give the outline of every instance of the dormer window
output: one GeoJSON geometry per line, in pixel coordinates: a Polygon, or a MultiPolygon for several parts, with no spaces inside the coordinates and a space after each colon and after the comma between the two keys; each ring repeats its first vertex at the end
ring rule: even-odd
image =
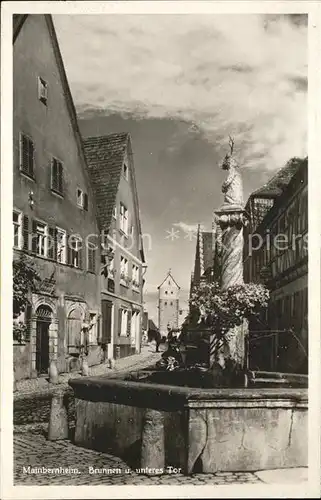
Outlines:
{"type": "Polygon", "coordinates": [[[43,104],[47,105],[48,95],[48,85],[46,81],[40,77],[38,77],[38,98],[43,104]]]}
{"type": "Polygon", "coordinates": [[[123,168],[123,174],[126,179],[127,181],[128,179],[128,164],[125,162],[124,161],[123,168]]]}

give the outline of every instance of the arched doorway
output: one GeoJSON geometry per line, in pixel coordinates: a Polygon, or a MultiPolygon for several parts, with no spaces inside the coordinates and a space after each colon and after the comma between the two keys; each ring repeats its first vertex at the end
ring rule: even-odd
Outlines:
{"type": "Polygon", "coordinates": [[[38,374],[47,374],[49,366],[49,329],[52,319],[52,309],[46,305],[42,305],[37,308],[36,314],[36,321],[37,325],[36,330],[36,370],[38,374]]]}
{"type": "Polygon", "coordinates": [[[81,335],[82,331],[83,317],[83,312],[80,307],[76,307],[72,309],[68,316],[67,323],[67,346],[69,354],[79,354],[79,349],[82,342],[81,335]]]}

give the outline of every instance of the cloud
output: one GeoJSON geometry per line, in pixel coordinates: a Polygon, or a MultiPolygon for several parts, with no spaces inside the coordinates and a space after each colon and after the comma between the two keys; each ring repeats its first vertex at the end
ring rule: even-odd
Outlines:
{"type": "MultiPolygon", "coordinates": [[[[173,226],[178,228],[182,230],[183,232],[188,233],[196,233],[198,229],[198,224],[190,224],[183,222],[176,222],[178,223],[173,223],[173,226]]],[[[200,224],[200,229],[203,230],[206,228],[204,226],[200,224]]]]}
{"type": "Polygon", "coordinates": [[[290,157],[307,155],[306,89],[307,73],[307,33],[306,16],[230,15],[187,15],[103,15],[54,16],[57,33],[76,106],[80,115],[91,109],[104,114],[118,113],[134,115],[138,118],[175,118],[190,123],[193,130],[198,131],[223,154],[226,150],[228,133],[235,137],[235,150],[241,163],[247,167],[273,170],[283,165],[290,157]]]}

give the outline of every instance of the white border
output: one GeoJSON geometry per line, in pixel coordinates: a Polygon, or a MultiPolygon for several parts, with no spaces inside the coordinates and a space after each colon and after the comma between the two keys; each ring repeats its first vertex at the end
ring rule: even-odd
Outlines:
{"type": "Polygon", "coordinates": [[[196,498],[200,496],[207,498],[227,497],[232,498],[310,498],[318,498],[320,493],[320,410],[321,406],[320,365],[320,258],[321,250],[320,231],[321,227],[320,208],[320,164],[317,144],[321,138],[320,107],[320,90],[321,86],[320,67],[321,50],[320,33],[320,2],[300,1],[265,2],[247,1],[183,1],[169,2],[165,1],[81,2],[3,2],[1,12],[1,62],[2,66],[1,91],[2,124],[1,131],[1,160],[2,172],[1,195],[2,204],[1,227],[4,234],[11,234],[12,188],[12,32],[11,19],[12,13],[91,14],[102,14],[147,13],[151,14],[192,13],[309,13],[309,198],[309,288],[310,376],[309,401],[309,482],[301,485],[270,485],[192,486],[66,486],[30,487],[12,485],[13,460],[12,449],[12,427],[13,373],[12,366],[11,314],[12,250],[1,237],[1,269],[2,273],[1,316],[2,335],[1,364],[1,421],[2,438],[1,443],[2,491],[1,498],[7,499],[70,498],[196,498]]]}

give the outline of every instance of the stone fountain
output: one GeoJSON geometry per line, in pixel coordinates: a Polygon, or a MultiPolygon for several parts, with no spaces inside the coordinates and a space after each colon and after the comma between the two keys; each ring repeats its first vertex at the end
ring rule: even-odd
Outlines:
{"type": "MultiPolygon", "coordinates": [[[[80,446],[107,452],[123,458],[130,466],[141,468],[145,474],[162,474],[174,467],[185,474],[197,472],[210,473],[221,471],[255,471],[267,469],[307,466],[308,456],[307,443],[308,403],[307,390],[298,388],[201,388],[128,380],[124,376],[119,378],[91,377],[70,380],[69,384],[74,389],[76,414],[75,443],[80,446]]],[[[246,221],[243,205],[242,180],[238,165],[233,156],[233,146],[231,142],[231,154],[226,156],[222,167],[229,173],[223,185],[224,203],[214,214],[221,229],[222,265],[221,285],[224,289],[243,282],[242,252],[243,248],[243,228],[246,221]]],[[[247,333],[247,324],[228,333],[227,352],[221,352],[222,364],[228,355],[242,368],[244,364],[244,337],[247,333]]]]}

